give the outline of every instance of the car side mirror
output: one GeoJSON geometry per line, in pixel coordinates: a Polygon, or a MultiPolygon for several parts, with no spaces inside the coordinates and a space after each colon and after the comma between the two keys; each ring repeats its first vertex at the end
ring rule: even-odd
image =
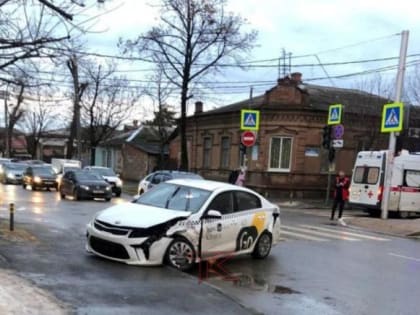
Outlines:
{"type": "Polygon", "coordinates": [[[216,210],[210,210],[206,213],[205,218],[214,219],[221,219],[222,217],[222,215],[220,211],[216,210]]]}

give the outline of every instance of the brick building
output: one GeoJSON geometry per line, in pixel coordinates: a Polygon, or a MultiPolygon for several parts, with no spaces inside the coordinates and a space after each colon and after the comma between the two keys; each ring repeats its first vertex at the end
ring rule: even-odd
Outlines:
{"type": "MultiPolygon", "coordinates": [[[[253,109],[260,110],[261,116],[256,145],[248,149],[246,154],[248,171],[245,185],[262,192],[281,193],[298,197],[302,196],[319,195],[321,191],[325,190],[329,165],[328,160],[328,151],[321,147],[322,130],[326,123],[328,106],[332,104],[340,104],[344,106],[343,124],[345,128],[344,139],[344,147],[336,152],[335,163],[331,166],[336,170],[341,169],[350,175],[356,154],[359,150],[370,149],[383,149],[387,147],[387,135],[380,135],[380,125],[382,105],[390,101],[379,96],[356,90],[313,85],[302,82],[300,73],[295,73],[290,76],[278,80],[278,84],[263,94],[254,98],[204,112],[202,102],[197,102],[195,114],[187,119],[187,138],[190,170],[200,173],[204,178],[226,181],[231,170],[240,166],[243,159],[240,149],[240,109],[253,109]]],[[[170,159],[179,159],[180,140],[178,136],[170,145],[170,159]]]]}

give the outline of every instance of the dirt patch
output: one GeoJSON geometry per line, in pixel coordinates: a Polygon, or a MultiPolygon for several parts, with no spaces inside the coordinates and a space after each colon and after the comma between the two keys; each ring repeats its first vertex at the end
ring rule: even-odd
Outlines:
{"type": "Polygon", "coordinates": [[[18,225],[15,224],[14,231],[10,231],[9,228],[9,223],[7,222],[1,222],[0,225],[0,240],[5,240],[11,242],[31,242],[38,243],[38,240],[35,235],[34,235],[22,227],[18,225]]]}

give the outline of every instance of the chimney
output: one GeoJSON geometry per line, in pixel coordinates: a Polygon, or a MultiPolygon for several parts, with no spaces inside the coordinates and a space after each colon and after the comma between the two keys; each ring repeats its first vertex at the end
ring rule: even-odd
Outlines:
{"type": "Polygon", "coordinates": [[[291,74],[291,80],[296,83],[298,84],[302,83],[302,73],[298,72],[295,72],[291,74]]]}
{"type": "Polygon", "coordinates": [[[196,103],[195,101],[195,114],[198,114],[203,112],[203,103],[201,101],[197,101],[196,103]]]}

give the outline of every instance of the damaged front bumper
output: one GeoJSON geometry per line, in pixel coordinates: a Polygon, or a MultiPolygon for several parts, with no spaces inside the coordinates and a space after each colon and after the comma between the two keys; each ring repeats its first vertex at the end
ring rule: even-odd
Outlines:
{"type": "Polygon", "coordinates": [[[134,265],[162,265],[166,251],[166,250],[172,239],[171,237],[159,237],[153,236],[133,238],[129,238],[128,234],[124,235],[117,235],[96,229],[92,223],[87,224],[87,235],[86,250],[98,256],[112,260],[134,265]]]}

